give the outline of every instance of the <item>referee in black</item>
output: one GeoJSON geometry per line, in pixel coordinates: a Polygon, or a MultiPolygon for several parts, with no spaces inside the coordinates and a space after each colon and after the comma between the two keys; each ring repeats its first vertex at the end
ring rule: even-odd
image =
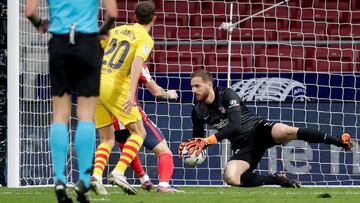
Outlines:
{"type": "Polygon", "coordinates": [[[279,123],[270,122],[250,112],[240,98],[236,92],[229,88],[217,87],[213,87],[213,79],[211,74],[204,70],[198,70],[191,74],[191,82],[192,90],[198,102],[193,108],[192,114],[193,132],[193,138],[191,141],[182,143],[179,147],[179,154],[182,158],[181,151],[185,147],[190,150],[190,154],[197,150],[197,154],[201,154],[201,150],[224,139],[228,139],[231,143],[231,147],[234,153],[226,165],[224,175],[224,181],[228,184],[233,186],[254,187],[264,185],[279,185],[283,187],[301,187],[300,182],[289,180],[285,172],[278,172],[273,175],[259,175],[252,172],[259,162],[267,149],[291,140],[303,140],[312,143],[324,143],[342,147],[346,150],[351,150],[352,146],[351,136],[347,133],[343,133],[340,137],[332,137],[325,133],[315,130],[307,128],[298,128],[279,123]],[[216,129],[216,133],[205,138],[204,124],[206,123],[216,129]]]}
{"type": "Polygon", "coordinates": [[[93,121],[96,103],[99,92],[101,60],[102,55],[99,40],[99,34],[106,34],[113,24],[117,16],[117,6],[115,0],[104,0],[105,6],[107,10],[107,19],[101,29],[98,28],[98,20],[99,0],[48,0],[49,7],[50,21],[37,16],[36,11],[40,0],[27,0],[25,11],[26,16],[36,28],[39,33],[44,33],[48,30],[52,35],[49,44],[49,56],[51,87],[53,110],[53,120],[50,129],[50,143],[55,180],[55,192],[59,202],[73,202],[66,190],[66,185],[67,181],[65,172],[66,164],[67,151],[69,143],[69,132],[68,128],[69,118],[71,114],[71,95],[77,96],[77,117],[78,121],[75,136],[75,143],[78,159],[79,180],[75,187],[78,202],[90,202],[88,193],[90,185],[90,173],[94,153],[95,143],[95,126],[93,121]]]}

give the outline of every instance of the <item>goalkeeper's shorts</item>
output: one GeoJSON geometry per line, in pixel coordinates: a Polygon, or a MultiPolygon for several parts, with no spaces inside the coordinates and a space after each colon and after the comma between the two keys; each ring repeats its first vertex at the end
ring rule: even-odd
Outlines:
{"type": "Polygon", "coordinates": [[[241,143],[241,149],[239,144],[232,144],[232,148],[234,152],[233,156],[228,161],[235,160],[242,160],[247,162],[250,164],[250,168],[248,171],[254,170],[260,161],[266,150],[276,145],[276,143],[272,137],[271,132],[272,128],[275,123],[266,120],[262,120],[254,126],[254,129],[250,132],[253,132],[249,136],[246,144],[241,143]]]}

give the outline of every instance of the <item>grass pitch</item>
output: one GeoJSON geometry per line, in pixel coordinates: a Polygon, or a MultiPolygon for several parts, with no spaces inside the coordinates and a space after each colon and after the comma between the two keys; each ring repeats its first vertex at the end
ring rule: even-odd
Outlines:
{"type": "MultiPolygon", "coordinates": [[[[144,191],[138,188],[138,195],[132,196],[123,193],[123,191],[116,187],[111,187],[107,190],[111,193],[109,196],[97,196],[91,192],[91,202],[105,202],[148,203],[221,203],[250,202],[263,203],[261,202],[277,203],[284,202],[288,203],[305,202],[316,203],[320,202],[329,203],[356,203],[360,202],[360,188],[327,188],[323,187],[319,188],[289,188],[291,189],[272,187],[244,188],[228,187],[180,187],[179,189],[184,190],[186,194],[159,194],[154,190],[150,192],[144,191]]],[[[45,202],[43,203],[57,202],[52,188],[22,188],[18,189],[0,188],[0,203],[7,203],[14,202],[38,203],[45,202]]],[[[73,200],[76,200],[76,196],[72,189],[70,189],[73,200]]]]}

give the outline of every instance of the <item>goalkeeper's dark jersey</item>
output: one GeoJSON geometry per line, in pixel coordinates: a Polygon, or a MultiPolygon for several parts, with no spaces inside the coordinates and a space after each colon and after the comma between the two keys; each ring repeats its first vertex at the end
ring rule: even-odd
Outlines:
{"type": "Polygon", "coordinates": [[[218,141],[225,139],[231,140],[231,143],[242,141],[248,137],[254,127],[262,118],[250,112],[240,98],[236,92],[229,88],[215,87],[214,90],[215,94],[215,98],[212,104],[206,104],[199,101],[193,108],[192,113],[193,133],[193,137],[205,137],[204,125],[205,123],[210,125],[218,131],[215,135],[218,141]]]}

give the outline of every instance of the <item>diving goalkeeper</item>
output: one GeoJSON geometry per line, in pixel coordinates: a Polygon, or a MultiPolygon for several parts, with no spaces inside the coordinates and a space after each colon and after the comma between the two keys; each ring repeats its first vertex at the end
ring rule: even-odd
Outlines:
{"type": "Polygon", "coordinates": [[[300,181],[289,180],[285,172],[278,172],[272,175],[259,175],[252,172],[260,161],[264,153],[268,148],[285,143],[292,140],[303,140],[310,143],[320,143],[331,144],[349,150],[352,148],[352,142],[349,133],[344,133],[338,137],[333,137],[320,131],[307,128],[298,128],[279,123],[270,122],[250,112],[237,94],[231,88],[213,87],[213,79],[211,74],[204,70],[198,70],[191,74],[191,84],[192,90],[198,102],[193,108],[192,114],[193,132],[193,139],[187,142],[183,142],[179,147],[179,155],[182,159],[182,149],[185,147],[190,150],[190,154],[195,153],[200,154],[203,149],[224,139],[228,139],[231,143],[231,147],[234,153],[226,165],[224,175],[224,181],[228,184],[233,186],[254,187],[264,185],[279,185],[283,187],[301,187],[300,181]],[[206,123],[218,130],[218,132],[205,138],[204,124],[206,123]]]}

